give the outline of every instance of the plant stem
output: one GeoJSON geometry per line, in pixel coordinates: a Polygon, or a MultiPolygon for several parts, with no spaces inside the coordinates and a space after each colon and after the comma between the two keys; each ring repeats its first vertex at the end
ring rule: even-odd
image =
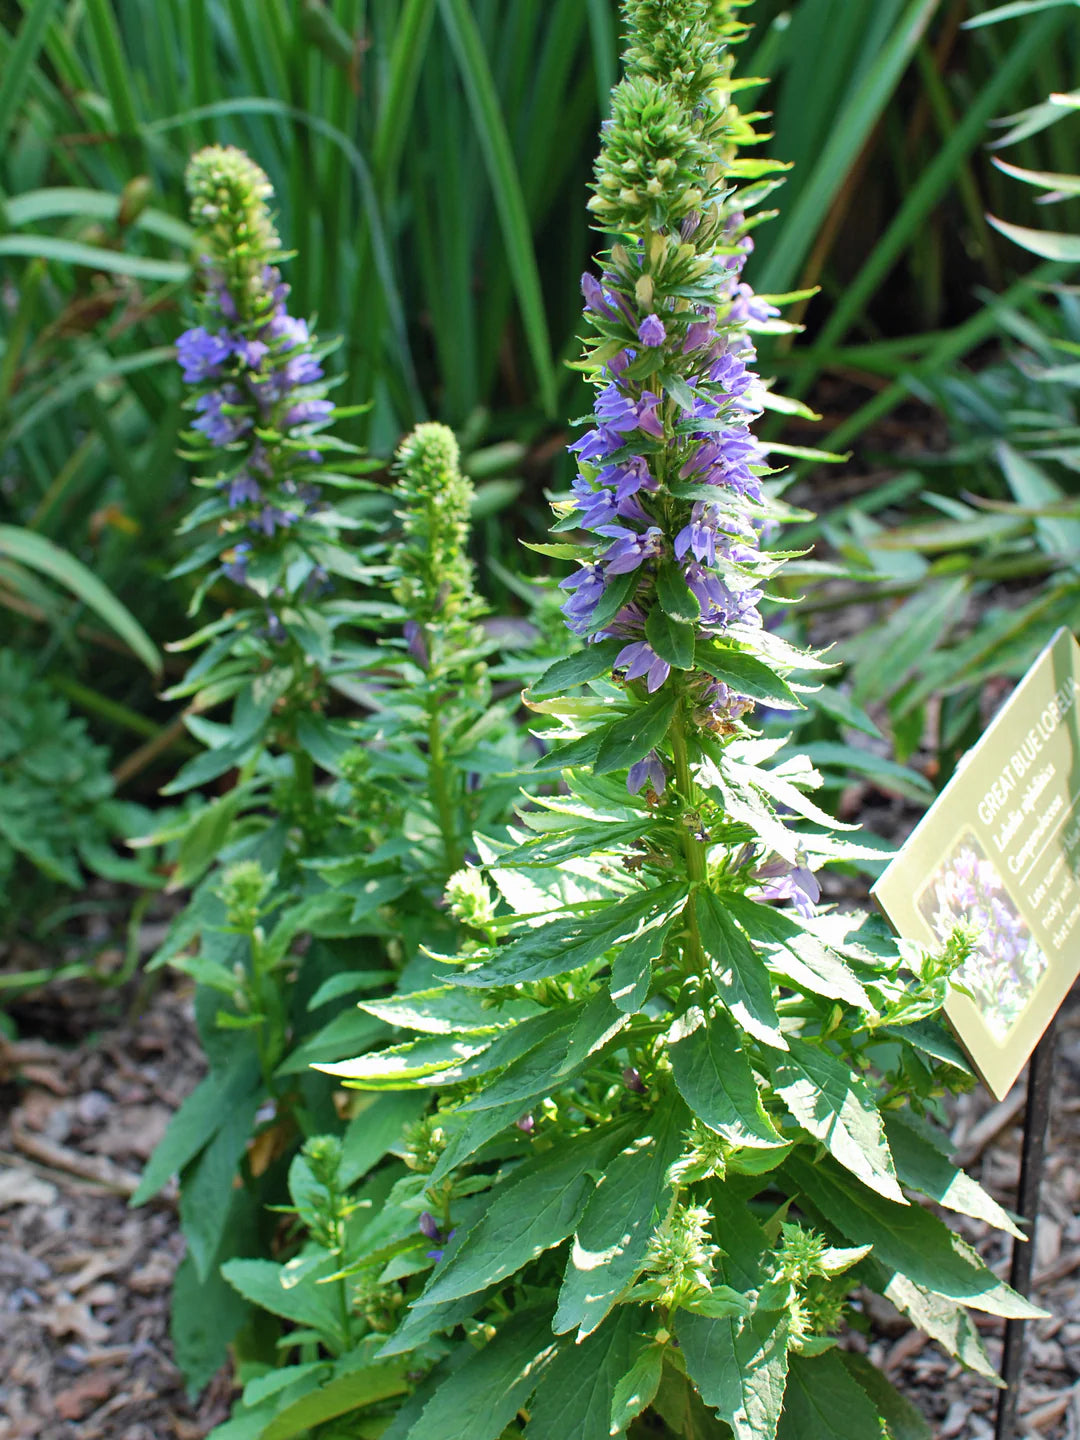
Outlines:
{"type": "Polygon", "coordinates": [[[430,682],[425,704],[428,720],[427,736],[428,740],[430,798],[437,817],[443,843],[445,872],[448,877],[463,865],[463,850],[458,836],[452,799],[447,781],[445,750],[441,730],[441,708],[435,684],[430,682]]]}
{"type": "MultiPolygon", "coordinates": [[[[703,974],[708,967],[701,940],[696,911],[696,886],[707,878],[704,847],[684,825],[683,844],[691,890],[686,909],[690,938],[688,958],[697,974],[703,974]]],[[[682,804],[682,815],[694,808],[694,789],[690,774],[685,732],[685,697],[676,710],[669,733],[671,739],[676,778],[676,785],[682,804]]]]}

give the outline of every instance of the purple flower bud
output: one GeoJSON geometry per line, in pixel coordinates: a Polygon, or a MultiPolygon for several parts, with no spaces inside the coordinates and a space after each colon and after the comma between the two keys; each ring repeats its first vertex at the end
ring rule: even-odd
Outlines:
{"type": "Polygon", "coordinates": [[[434,1241],[440,1239],[440,1230],[438,1225],[431,1213],[424,1211],[419,1218],[418,1227],[421,1233],[428,1239],[434,1241]]]}
{"type": "Polygon", "coordinates": [[[627,788],[630,794],[638,793],[648,781],[658,796],[664,793],[667,779],[664,767],[655,750],[646,757],[630,767],[627,782],[627,788]]]}
{"type": "Polygon", "coordinates": [[[637,1069],[633,1067],[626,1067],[622,1073],[622,1077],[627,1089],[635,1093],[642,1094],[646,1092],[646,1087],[637,1069]]]}
{"type": "Polygon", "coordinates": [[[532,1134],[535,1129],[535,1122],[534,1118],[531,1114],[527,1114],[515,1121],[515,1126],[525,1134],[532,1134]]]}
{"type": "Polygon", "coordinates": [[[643,320],[638,328],[638,338],[644,346],[654,348],[662,346],[667,337],[665,325],[658,315],[650,314],[643,320]]]}

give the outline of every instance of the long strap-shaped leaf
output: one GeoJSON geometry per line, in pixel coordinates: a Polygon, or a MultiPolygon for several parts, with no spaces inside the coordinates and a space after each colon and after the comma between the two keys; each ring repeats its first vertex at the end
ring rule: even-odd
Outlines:
{"type": "Polygon", "coordinates": [[[33,76],[36,58],[44,40],[46,28],[56,6],[56,0],[33,0],[20,27],[0,80],[0,149],[6,148],[9,129],[33,76]]]}
{"type": "Polygon", "coordinates": [[[0,555],[47,575],[63,585],[92,610],[129,645],[133,652],[156,674],[161,668],[161,661],[156,647],[133,615],[83,563],[44,537],[19,527],[0,525],[0,555]]]}
{"type": "Polygon", "coordinates": [[[487,167],[530,352],[537,376],[544,411],[553,416],[556,408],[555,373],[538,270],[521,183],[496,88],[476,21],[466,0],[439,0],[441,14],[453,47],[487,167]]]}
{"type": "Polygon", "coordinates": [[[898,82],[942,0],[912,0],[898,26],[864,80],[836,120],[831,136],[787,217],[784,229],[761,271],[755,276],[755,288],[763,292],[784,292],[793,287],[801,265],[819,230],[823,219],[853,163],[895,91],[898,82]]]}

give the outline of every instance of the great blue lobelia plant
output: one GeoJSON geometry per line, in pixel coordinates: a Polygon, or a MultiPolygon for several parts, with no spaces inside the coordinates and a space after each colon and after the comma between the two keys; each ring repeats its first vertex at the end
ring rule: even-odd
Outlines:
{"type": "MultiPolygon", "coordinates": [[[[476,623],[482,611],[465,551],[472,487],[461,474],[457,443],[446,426],[423,425],[402,444],[394,494],[361,477],[374,464],[328,428],[347,413],[330,403],[321,346],[307,323],[290,314],[268,178],[241,150],[211,146],[195,155],[187,172],[201,279],[197,320],[176,345],[194,419],[185,440],[203,495],[183,524],[195,542],[179,573],[195,576],[192,613],[212,590],[228,608],[174,649],[200,652],[171,698],[188,700],[187,725],[205,748],[165,790],[178,795],[216,781],[220,795],[189,807],[158,836],[177,845],[173,885],[196,887],[152,964],[171,963],[196,981],[196,1013],[211,1072],[180,1110],[144,1174],[135,1202],[146,1200],[178,1171],[181,1219],[189,1249],[174,1292],[174,1339],[179,1360],[194,1386],[210,1378],[249,1311],[219,1269],[237,1253],[258,1260],[274,1238],[267,1205],[284,1200],[290,1157],[307,1140],[340,1137],[344,1178],[354,1180],[379,1160],[416,1104],[336,1110],[331,1082],[308,1068],[387,1038],[385,1019],[356,1009],[355,996],[384,993],[402,970],[415,986],[430,976],[431,960],[417,956],[418,939],[455,947],[460,933],[440,898],[475,823],[503,833],[518,756],[508,702],[491,705],[484,658],[492,646],[476,623]],[[393,527],[395,500],[401,523],[400,542],[389,552],[381,532],[393,527]],[[371,630],[395,630],[373,645],[371,630]]],[[[238,1347],[241,1360],[250,1354],[266,1324],[238,1347]]]]}
{"type": "Polygon", "coordinates": [[[437,1109],[410,1140],[407,1204],[396,1189],[353,1250],[348,1272],[383,1293],[381,1367],[408,1353],[418,1388],[383,1432],[384,1440],[603,1440],[612,1434],[856,1440],[930,1434],[918,1413],[860,1356],[837,1345],[865,1287],[881,1292],[967,1366],[994,1374],[967,1309],[1018,1317],[1040,1313],[1002,1283],[918,1196],[1018,1233],[997,1203],[951,1163],[935,1114],[941,1094],[966,1080],[963,1056],[935,1015],[970,941],[959,933],[939,956],[901,950],[873,919],[820,905],[818,869],[860,850],[808,796],[819,778],[803,758],[774,763],[781,744],[754,731],[755,707],[800,707],[793,674],[822,665],[761,620],[770,578],[786,557],[768,545],[784,513],[751,424],[772,398],[754,370],[753,331],[776,325],[774,304],[741,281],[752,210],[770,189],[770,164],[738,155],[758,137],[734,104],[730,45],[743,35],[731,0],[624,0],[629,37],[625,78],[614,93],[590,209],[611,242],[600,278],[584,279],[595,409],[574,449],[580,472],[556,528],[588,537],[556,548],[579,567],[565,582],[567,623],[586,647],[552,667],[526,697],[552,724],[545,772],[561,783],[524,810],[511,845],[476,840],[486,868],[457,875],[449,899],[477,940],[448,961],[446,984],[391,1001],[394,1022],[420,1037],[328,1069],[349,1087],[437,1093],[437,1109]],[[406,1212],[420,1208],[430,1250],[420,1259],[406,1212]]]}

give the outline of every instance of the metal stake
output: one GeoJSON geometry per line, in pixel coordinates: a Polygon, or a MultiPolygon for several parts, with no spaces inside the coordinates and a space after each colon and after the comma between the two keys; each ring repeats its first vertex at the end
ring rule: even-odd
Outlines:
{"type": "MultiPolygon", "coordinates": [[[[1046,1141],[1051,1104],[1055,1033],[1055,1023],[1053,1019],[1033,1052],[1029,1064],[1017,1207],[1028,1235],[1027,1243],[1013,1242],[1009,1284],[1023,1297],[1030,1298],[1037,1221],[1046,1141]]],[[[1006,1388],[1000,1392],[994,1440],[1015,1440],[1019,1384],[1025,1363],[1025,1320],[1010,1319],[1006,1323],[1001,1371],[1006,1388]]]]}

